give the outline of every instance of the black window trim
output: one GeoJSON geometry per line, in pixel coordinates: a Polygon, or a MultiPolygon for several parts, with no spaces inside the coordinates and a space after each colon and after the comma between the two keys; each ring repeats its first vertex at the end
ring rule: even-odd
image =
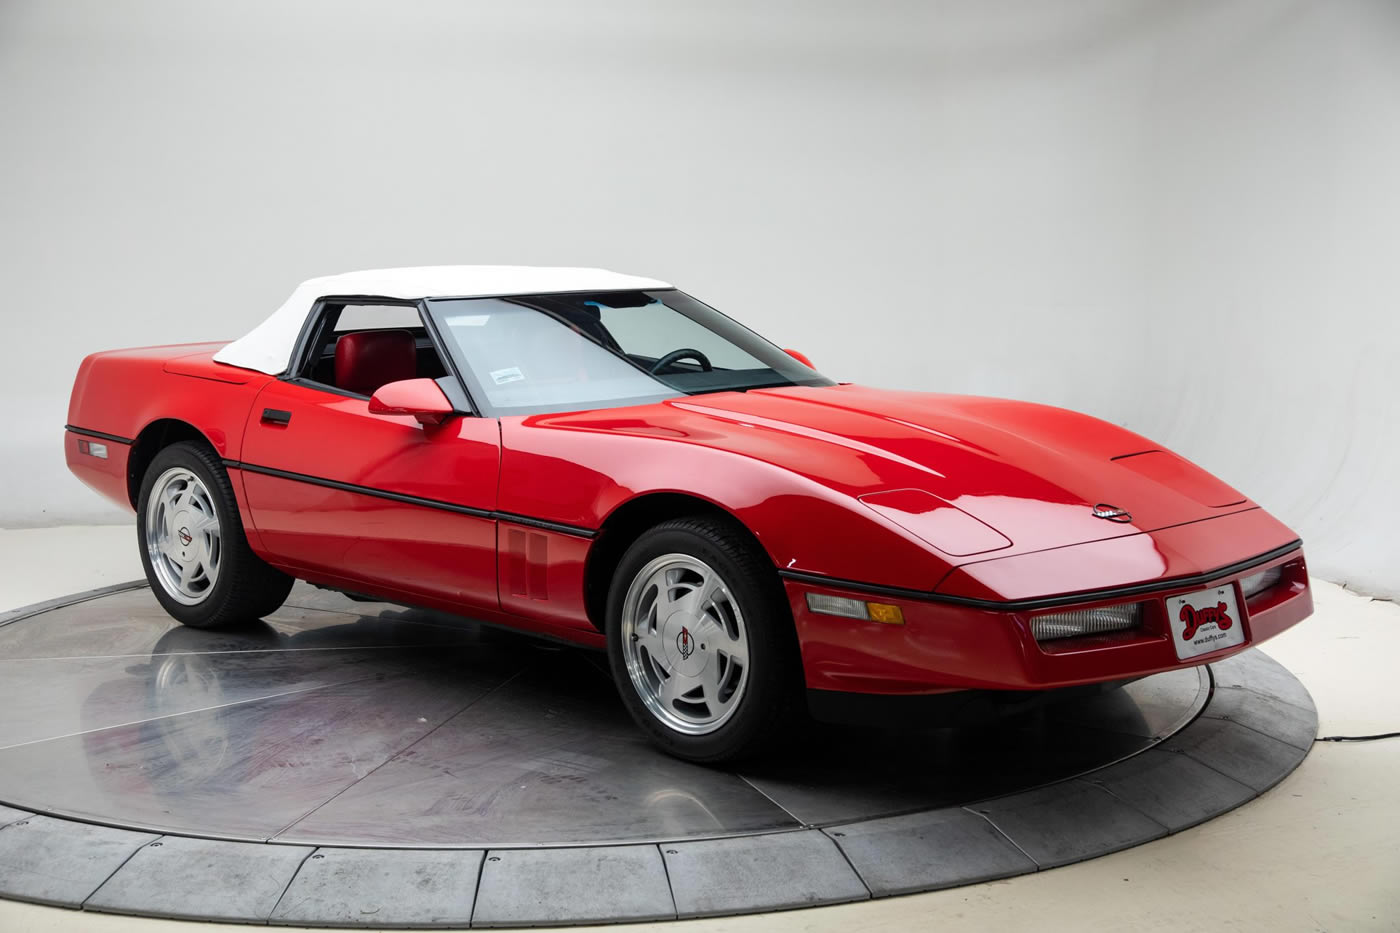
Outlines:
{"type": "Polygon", "coordinates": [[[425,299],[400,299],[371,295],[327,295],[317,299],[304,321],[293,350],[289,369],[279,377],[281,381],[349,398],[366,399],[370,397],[318,381],[303,374],[312,363],[310,355],[319,345],[330,308],[341,310],[348,306],[388,306],[411,307],[417,311],[428,337],[448,374],[436,380],[460,416],[481,417],[483,413],[472,397],[451,354],[446,352],[441,336],[425,299]]]}

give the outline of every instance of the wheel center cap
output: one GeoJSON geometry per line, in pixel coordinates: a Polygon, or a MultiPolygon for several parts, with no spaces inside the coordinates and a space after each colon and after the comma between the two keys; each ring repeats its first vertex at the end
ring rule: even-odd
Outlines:
{"type": "Polygon", "coordinates": [[[175,529],[174,538],[182,561],[188,561],[194,554],[193,535],[189,528],[191,517],[189,513],[183,511],[175,515],[173,523],[175,529]]]}
{"type": "Polygon", "coordinates": [[[704,670],[709,652],[703,648],[694,618],[690,614],[683,611],[678,611],[668,618],[663,627],[662,637],[667,660],[673,673],[688,677],[695,677],[704,670]]]}

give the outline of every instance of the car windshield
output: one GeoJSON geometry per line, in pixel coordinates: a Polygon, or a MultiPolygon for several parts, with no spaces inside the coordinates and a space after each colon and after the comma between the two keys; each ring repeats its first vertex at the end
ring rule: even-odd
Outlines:
{"type": "Polygon", "coordinates": [[[791,385],[826,386],[834,383],[729,318],[678,290],[552,294],[490,298],[436,299],[428,302],[432,315],[475,400],[488,414],[499,415],[570,411],[641,404],[684,395],[791,385]]]}

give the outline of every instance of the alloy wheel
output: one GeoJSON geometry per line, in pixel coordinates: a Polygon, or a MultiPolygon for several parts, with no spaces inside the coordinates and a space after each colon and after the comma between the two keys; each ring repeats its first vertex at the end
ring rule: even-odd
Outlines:
{"type": "Polygon", "coordinates": [[[160,585],[171,598],[185,605],[197,605],[207,598],[217,582],[221,555],[221,542],[219,521],[209,492],[202,480],[190,470],[183,467],[172,467],[158,477],[149,497],[145,519],[145,539],[150,564],[160,585]]]}
{"type": "Polygon", "coordinates": [[[731,718],[742,699],[749,679],[749,644],[743,614],[727,583],[714,568],[690,555],[672,552],[651,560],[635,575],[624,600],[620,632],[625,663],[633,686],[649,713],[668,727],[686,735],[702,735],[715,731],[731,718]]]}

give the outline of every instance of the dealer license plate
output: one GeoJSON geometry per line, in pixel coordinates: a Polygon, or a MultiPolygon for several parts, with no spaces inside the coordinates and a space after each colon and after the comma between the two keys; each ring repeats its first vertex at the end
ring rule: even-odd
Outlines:
{"type": "Polygon", "coordinates": [[[1168,617],[1178,658],[1184,660],[1245,643],[1245,636],[1237,604],[1235,588],[1231,583],[1206,590],[1169,597],[1165,600],[1168,617]]]}

